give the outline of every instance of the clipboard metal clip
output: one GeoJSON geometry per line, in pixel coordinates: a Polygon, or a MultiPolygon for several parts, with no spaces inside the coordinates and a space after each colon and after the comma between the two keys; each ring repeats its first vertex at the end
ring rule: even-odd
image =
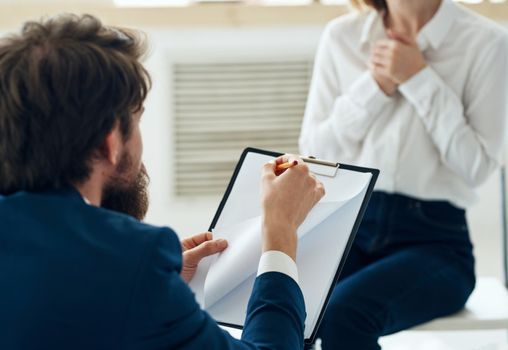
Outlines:
{"type": "Polygon", "coordinates": [[[330,177],[335,177],[338,169],[339,169],[340,165],[339,163],[325,160],[320,160],[313,156],[306,157],[300,157],[304,162],[308,163],[309,169],[312,173],[319,175],[330,177]]]}

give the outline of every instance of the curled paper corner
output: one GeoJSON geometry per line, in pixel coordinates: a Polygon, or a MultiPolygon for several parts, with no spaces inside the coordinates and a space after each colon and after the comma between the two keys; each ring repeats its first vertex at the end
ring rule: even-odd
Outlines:
{"type": "Polygon", "coordinates": [[[261,223],[261,216],[258,216],[227,228],[223,228],[219,230],[217,236],[228,240],[229,244],[228,249],[221,253],[215,261],[210,267],[204,283],[204,303],[206,308],[210,307],[230,292],[249,277],[257,271],[256,259],[258,262],[262,254],[261,223]]]}

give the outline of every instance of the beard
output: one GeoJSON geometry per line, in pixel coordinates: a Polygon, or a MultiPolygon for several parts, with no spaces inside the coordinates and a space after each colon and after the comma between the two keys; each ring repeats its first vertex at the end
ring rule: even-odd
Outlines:
{"type": "Polygon", "coordinates": [[[101,207],[107,209],[129,215],[140,221],[144,219],[148,210],[149,203],[148,192],[149,177],[143,163],[140,170],[132,175],[128,175],[132,173],[133,163],[131,158],[128,153],[124,153],[118,166],[117,175],[106,184],[103,190],[101,207]]]}

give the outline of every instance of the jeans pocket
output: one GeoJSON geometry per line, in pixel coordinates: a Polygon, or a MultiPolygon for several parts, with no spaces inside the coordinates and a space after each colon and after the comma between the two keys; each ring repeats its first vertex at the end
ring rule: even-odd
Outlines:
{"type": "Polygon", "coordinates": [[[433,203],[415,202],[414,205],[413,212],[415,216],[420,222],[433,228],[441,230],[459,232],[464,233],[468,232],[468,226],[464,211],[455,208],[448,204],[440,203],[433,203]]]}

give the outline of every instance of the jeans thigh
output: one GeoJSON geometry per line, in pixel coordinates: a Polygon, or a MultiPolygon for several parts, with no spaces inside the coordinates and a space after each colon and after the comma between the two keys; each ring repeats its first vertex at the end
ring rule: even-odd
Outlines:
{"type": "Polygon", "coordinates": [[[454,206],[447,202],[439,201],[424,201],[402,196],[396,196],[398,204],[391,213],[390,218],[391,219],[385,232],[385,245],[379,248],[390,250],[391,246],[398,250],[398,246],[423,244],[436,245],[446,245],[451,249],[461,253],[472,253],[472,245],[470,240],[467,220],[465,211],[454,206]]]}
{"type": "MultiPolygon", "coordinates": [[[[336,286],[327,313],[333,313],[334,307],[343,308],[354,308],[364,316],[357,319],[370,319],[369,325],[370,329],[365,329],[360,333],[380,336],[389,334],[459,311],[465,304],[475,285],[474,271],[455,259],[456,255],[443,248],[431,247],[417,247],[405,249],[372,263],[348,277],[336,286]]],[[[328,318],[342,317],[331,314],[328,318]]],[[[357,328],[367,326],[358,323],[357,328]]]]}
{"type": "Polygon", "coordinates": [[[391,334],[432,320],[458,312],[464,307],[475,286],[475,276],[473,258],[471,254],[469,261],[465,256],[458,257],[455,252],[449,252],[448,247],[422,247],[405,250],[398,253],[379,262],[378,272],[382,274],[391,275],[391,282],[395,287],[391,290],[395,293],[387,300],[386,308],[387,314],[387,321],[382,335],[391,334]],[[391,268],[395,271],[390,273],[391,268]]]}

